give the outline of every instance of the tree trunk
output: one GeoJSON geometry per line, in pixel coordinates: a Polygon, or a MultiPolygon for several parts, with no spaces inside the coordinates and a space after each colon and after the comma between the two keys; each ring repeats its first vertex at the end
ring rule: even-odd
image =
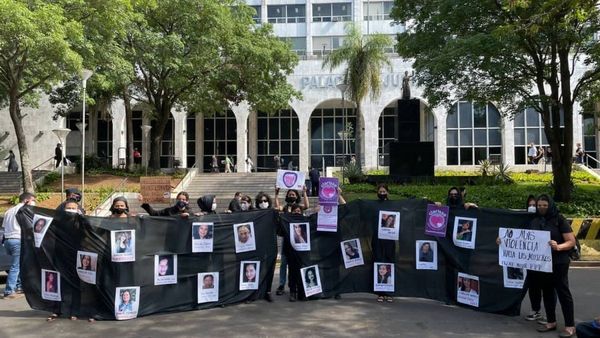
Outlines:
{"type": "Polygon", "coordinates": [[[128,88],[126,86],[123,91],[123,97],[125,109],[126,117],[125,115],[126,120],[127,136],[127,150],[126,154],[127,158],[127,167],[129,171],[133,171],[135,166],[134,157],[133,158],[134,144],[133,130],[132,115],[131,100],[128,92],[128,88]]]}
{"type": "Polygon", "coordinates": [[[31,165],[29,156],[27,143],[23,127],[22,122],[17,95],[12,92],[10,96],[9,111],[14,128],[20,155],[22,174],[22,187],[24,192],[34,193],[35,191],[31,169],[31,165]]]}
{"type": "Polygon", "coordinates": [[[361,169],[365,163],[364,140],[364,121],[362,116],[362,112],[361,105],[357,103],[356,115],[355,138],[355,149],[356,163],[361,169]]]}
{"type": "Polygon", "coordinates": [[[553,176],[554,196],[554,200],[561,202],[567,202],[571,200],[572,196],[571,170],[572,166],[572,160],[569,158],[562,158],[556,160],[553,154],[552,165],[553,176]]]}
{"type": "Polygon", "coordinates": [[[151,130],[151,138],[152,144],[150,163],[150,167],[154,170],[161,170],[160,161],[161,145],[163,138],[164,132],[170,116],[170,106],[159,112],[157,121],[151,130]]]}

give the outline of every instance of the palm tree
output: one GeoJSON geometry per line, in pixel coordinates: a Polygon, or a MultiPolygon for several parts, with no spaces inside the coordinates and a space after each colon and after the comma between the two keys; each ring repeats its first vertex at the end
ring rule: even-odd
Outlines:
{"type": "Polygon", "coordinates": [[[364,121],[361,109],[361,103],[370,92],[372,100],[379,96],[381,89],[381,78],[382,68],[386,65],[392,67],[389,59],[384,50],[393,44],[391,37],[381,34],[364,36],[358,27],[351,23],[346,26],[346,35],[340,48],[332,51],[323,61],[323,68],[329,65],[330,71],[346,63],[346,68],[344,72],[344,82],[347,86],[347,97],[355,102],[357,119],[355,131],[355,148],[358,166],[362,167],[365,159],[364,144],[364,121]]]}

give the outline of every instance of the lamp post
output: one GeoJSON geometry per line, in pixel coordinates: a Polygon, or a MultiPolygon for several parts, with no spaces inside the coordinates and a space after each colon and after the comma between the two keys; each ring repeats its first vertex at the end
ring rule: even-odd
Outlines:
{"type": "Polygon", "coordinates": [[[149,149],[149,137],[152,126],[150,125],[142,125],[141,128],[143,132],[142,154],[142,164],[145,168],[145,174],[147,177],[147,172],[149,161],[149,155],[148,157],[149,149]]]}
{"type": "Polygon", "coordinates": [[[60,164],[61,166],[61,189],[62,199],[64,202],[65,198],[64,177],[64,161],[66,148],[64,146],[67,135],[71,132],[71,130],[67,128],[58,128],[51,131],[58,137],[62,149],[61,154],[60,164]]]}
{"type": "Polygon", "coordinates": [[[83,128],[81,129],[82,133],[82,142],[81,165],[81,193],[82,191],[81,203],[82,209],[86,210],[85,209],[85,143],[86,111],[86,86],[87,80],[93,75],[93,71],[86,69],[82,70],[82,86],[83,90],[82,111],[82,124],[83,128]]]}

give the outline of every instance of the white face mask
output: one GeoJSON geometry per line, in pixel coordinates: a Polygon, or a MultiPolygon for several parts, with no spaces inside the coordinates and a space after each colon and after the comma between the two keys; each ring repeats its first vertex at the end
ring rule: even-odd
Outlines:
{"type": "Polygon", "coordinates": [[[240,203],[240,207],[242,211],[247,211],[249,206],[248,203],[242,202],[244,203],[240,203]]]}
{"type": "Polygon", "coordinates": [[[36,202],[34,201],[29,201],[31,202],[28,203],[26,204],[33,207],[34,206],[36,206],[36,202]]]}
{"type": "Polygon", "coordinates": [[[72,213],[78,214],[76,213],[80,212],[77,210],[69,209],[65,209],[65,212],[72,213]]]}
{"type": "Polygon", "coordinates": [[[260,204],[259,202],[259,207],[262,209],[267,209],[269,206],[268,202],[261,202],[260,204]]]}
{"type": "Polygon", "coordinates": [[[217,203],[213,203],[212,206],[211,210],[214,211],[216,211],[217,207],[217,203]]]}
{"type": "Polygon", "coordinates": [[[528,212],[531,213],[536,213],[536,207],[534,206],[529,206],[527,209],[528,212]]]}

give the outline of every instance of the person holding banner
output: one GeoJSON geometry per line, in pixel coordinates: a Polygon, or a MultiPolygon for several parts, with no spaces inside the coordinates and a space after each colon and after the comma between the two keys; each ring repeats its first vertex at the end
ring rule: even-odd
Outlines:
{"type": "Polygon", "coordinates": [[[200,213],[195,214],[198,216],[201,215],[215,214],[217,209],[217,201],[215,195],[205,195],[197,199],[197,204],[200,209],[200,213]]]}
{"type": "Polygon", "coordinates": [[[547,323],[537,328],[537,332],[543,332],[552,331],[557,329],[556,315],[555,310],[556,304],[555,291],[559,299],[565,322],[565,329],[559,333],[559,337],[572,337],[575,335],[574,312],[573,298],[569,289],[568,277],[568,273],[570,261],[569,252],[575,245],[575,237],[571,228],[565,217],[560,214],[553,200],[547,195],[543,194],[538,197],[536,217],[532,221],[529,227],[533,230],[549,231],[551,240],[549,242],[552,252],[552,273],[535,272],[534,275],[535,280],[540,283],[543,293],[544,306],[546,311],[547,323]]]}
{"type": "Polygon", "coordinates": [[[272,201],[269,195],[264,192],[261,191],[256,195],[255,200],[255,208],[257,209],[264,210],[273,208],[272,201]]]}
{"type": "MultiPolygon", "coordinates": [[[[378,231],[373,231],[372,244],[374,261],[381,262],[395,263],[396,259],[395,248],[396,241],[392,240],[378,239],[378,231]]],[[[379,184],[377,188],[377,197],[381,204],[388,200],[389,192],[388,186],[385,184],[379,184]]],[[[384,300],[388,302],[393,302],[393,297],[390,293],[384,292],[376,292],[378,302],[383,302],[384,300]]]]}
{"type": "Polygon", "coordinates": [[[460,208],[464,207],[464,209],[474,208],[478,208],[477,204],[471,203],[465,203],[462,197],[462,195],[460,191],[457,187],[451,187],[448,191],[447,202],[447,206],[451,208],[460,208]]]}
{"type": "Polygon", "coordinates": [[[302,201],[298,191],[293,189],[288,190],[286,194],[285,200],[286,204],[282,207],[278,199],[280,188],[276,188],[274,197],[275,201],[275,209],[286,212],[291,212],[290,207],[294,204],[300,205],[304,211],[309,208],[309,202],[306,190],[306,186],[303,186],[303,194],[302,201]]]}
{"type": "Polygon", "coordinates": [[[128,216],[129,210],[128,203],[126,198],[122,196],[117,196],[119,197],[114,198],[110,209],[111,213],[110,218],[127,218],[128,216]]]}
{"type": "Polygon", "coordinates": [[[149,204],[144,202],[143,196],[140,194],[138,195],[138,199],[141,204],[141,207],[151,216],[175,216],[188,217],[192,212],[189,206],[189,193],[182,191],[177,194],[176,199],[176,203],[171,207],[166,208],[161,210],[156,210],[152,208],[149,204]]]}

